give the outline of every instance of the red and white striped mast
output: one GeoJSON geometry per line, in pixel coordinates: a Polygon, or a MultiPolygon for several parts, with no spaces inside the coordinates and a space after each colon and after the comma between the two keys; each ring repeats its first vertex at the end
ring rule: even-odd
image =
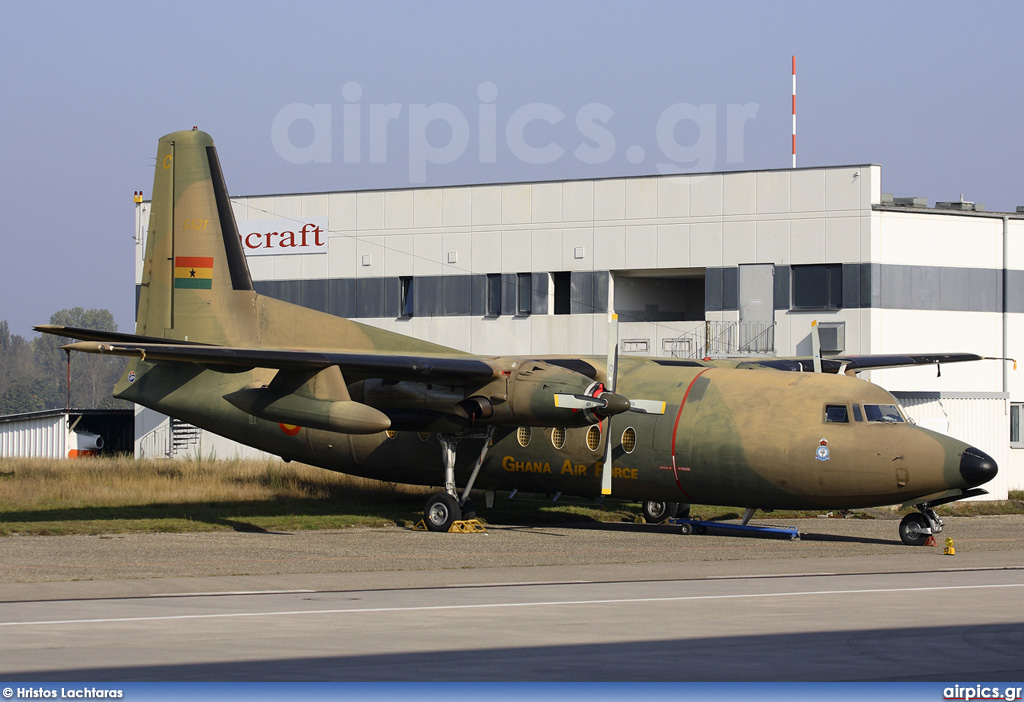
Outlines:
{"type": "Polygon", "coordinates": [[[792,58],[792,167],[796,169],[796,75],[795,54],[792,58]]]}

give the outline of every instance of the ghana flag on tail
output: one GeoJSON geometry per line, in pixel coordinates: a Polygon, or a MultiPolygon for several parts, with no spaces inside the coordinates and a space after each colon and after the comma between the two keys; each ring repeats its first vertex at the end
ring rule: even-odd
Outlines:
{"type": "Polygon", "coordinates": [[[212,283],[213,257],[198,257],[180,256],[175,258],[175,288],[194,289],[212,289],[212,283]]]}

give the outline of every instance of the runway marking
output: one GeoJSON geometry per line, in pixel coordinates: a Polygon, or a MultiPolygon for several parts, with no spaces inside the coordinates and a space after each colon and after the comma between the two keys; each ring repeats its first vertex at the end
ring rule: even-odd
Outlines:
{"type": "Polygon", "coordinates": [[[0,622],[0,627],[11,627],[41,625],[57,625],[219,619],[255,617],[405,612],[417,612],[504,608],[571,606],[603,604],[629,604],[741,599],[759,599],[808,596],[924,592],[1024,587],[1024,583],[1003,584],[893,588],[743,594],[727,595],[700,595],[665,597],[523,602],[513,603],[464,604],[398,607],[385,607],[229,613],[111,618],[27,621],[19,622],[0,622]]]}

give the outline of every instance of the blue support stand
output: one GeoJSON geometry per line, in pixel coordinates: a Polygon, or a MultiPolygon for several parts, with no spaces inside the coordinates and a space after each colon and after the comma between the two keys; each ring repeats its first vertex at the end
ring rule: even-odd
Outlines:
{"type": "Polygon", "coordinates": [[[680,526],[682,534],[706,534],[709,529],[723,530],[755,535],[779,535],[786,536],[792,540],[797,540],[800,536],[797,527],[777,527],[759,526],[718,522],[708,522],[698,518],[686,519],[673,518],[667,520],[667,523],[680,526]]]}

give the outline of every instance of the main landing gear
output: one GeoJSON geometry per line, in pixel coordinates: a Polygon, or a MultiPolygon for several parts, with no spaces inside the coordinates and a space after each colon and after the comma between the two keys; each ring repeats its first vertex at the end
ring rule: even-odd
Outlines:
{"type": "Polygon", "coordinates": [[[493,424],[483,433],[457,435],[453,434],[438,434],[445,466],[444,486],[446,491],[433,494],[428,498],[424,510],[424,523],[429,531],[448,532],[455,522],[475,518],[475,509],[469,496],[490,446],[494,431],[493,424]],[[457,445],[460,440],[484,438],[484,443],[462,495],[461,499],[456,491],[454,471],[457,445]]]}
{"type": "Polygon", "coordinates": [[[690,505],[685,503],[656,501],[651,500],[642,502],[642,512],[645,522],[653,524],[659,524],[669,519],[678,518],[688,518],[690,510],[690,505]]]}

